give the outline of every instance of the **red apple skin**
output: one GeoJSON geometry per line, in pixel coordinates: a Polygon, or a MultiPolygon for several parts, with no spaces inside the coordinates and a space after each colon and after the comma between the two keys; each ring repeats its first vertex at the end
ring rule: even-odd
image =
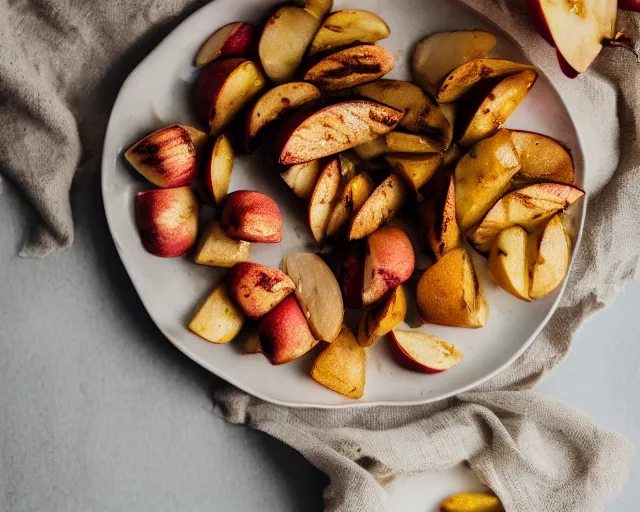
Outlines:
{"type": "Polygon", "coordinates": [[[259,192],[242,190],[234,192],[227,196],[221,215],[221,225],[229,237],[251,242],[278,243],[282,240],[282,217],[279,208],[273,199],[259,192]]]}
{"type": "Polygon", "coordinates": [[[394,360],[401,366],[411,371],[428,374],[435,374],[445,371],[444,369],[434,369],[426,367],[412,359],[400,345],[396,340],[392,330],[391,332],[391,337],[392,339],[389,344],[391,353],[394,360]]]}
{"type": "Polygon", "coordinates": [[[618,7],[621,9],[627,10],[635,12],[640,12],[640,0],[618,0],[618,7]]]}
{"type": "Polygon", "coordinates": [[[264,317],[259,325],[259,335],[263,353],[273,365],[285,364],[303,355],[316,345],[316,341],[313,336],[308,325],[303,312],[294,296],[290,295],[281,302],[264,317]]]}
{"type": "Polygon", "coordinates": [[[544,15],[539,0],[527,0],[527,4],[529,9],[529,13],[530,19],[535,28],[542,37],[553,47],[555,47],[555,43],[552,36],[544,15]]]}
{"type": "Polygon", "coordinates": [[[179,188],[152,190],[138,193],[136,201],[136,216],[138,228],[142,243],[148,252],[157,256],[170,258],[180,256],[187,252],[194,244],[197,236],[199,205],[194,193],[188,186],[179,188]]]}
{"type": "Polygon", "coordinates": [[[347,309],[360,309],[363,307],[362,298],[362,289],[364,277],[364,250],[360,245],[351,249],[346,256],[341,267],[340,278],[344,300],[344,304],[347,309]]]}
{"type": "Polygon", "coordinates": [[[580,73],[571,66],[561,54],[559,51],[556,51],[557,58],[562,72],[569,78],[572,79],[576,78],[580,73]]]}
{"type": "Polygon", "coordinates": [[[257,43],[257,32],[255,27],[250,24],[242,22],[232,33],[220,50],[220,57],[241,56],[250,55],[255,48],[257,43]]]}
{"type": "Polygon", "coordinates": [[[231,73],[241,64],[247,60],[243,58],[231,58],[222,60],[214,60],[201,70],[197,80],[194,93],[195,108],[198,118],[204,123],[208,125],[212,108],[214,107],[215,101],[222,87],[231,73]]]}

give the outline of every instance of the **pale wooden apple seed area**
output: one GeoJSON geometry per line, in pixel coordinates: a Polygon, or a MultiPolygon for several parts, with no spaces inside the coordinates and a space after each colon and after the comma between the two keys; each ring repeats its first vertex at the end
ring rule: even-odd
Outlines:
{"type": "Polygon", "coordinates": [[[273,12],[261,30],[241,20],[219,28],[204,43],[193,60],[200,69],[192,101],[209,134],[192,126],[174,125],[158,130],[132,145],[124,155],[131,165],[156,188],[138,194],[136,212],[141,242],[148,252],[158,257],[178,257],[190,252],[195,264],[230,268],[227,279],[214,285],[187,328],[210,343],[223,344],[235,340],[243,354],[262,354],[273,366],[288,363],[313,351],[315,359],[310,374],[321,385],[354,400],[364,395],[368,348],[385,335],[401,367],[435,374],[458,365],[464,372],[463,354],[451,343],[417,330],[400,329],[414,301],[423,323],[477,329],[486,324],[490,310],[467,247],[486,253],[491,276],[505,291],[526,302],[544,297],[561,285],[570,265],[572,241],[563,223],[563,212],[585,194],[576,187],[572,156],[563,145],[544,135],[502,128],[535,83],[539,72],[531,65],[490,57],[497,40],[493,34],[477,30],[429,34],[415,46],[412,63],[415,82],[383,79],[395,66],[395,58],[376,42],[389,38],[392,28],[373,12],[358,10],[331,12],[332,0],[298,0],[273,12]],[[281,242],[283,221],[279,204],[258,190],[229,190],[237,154],[262,148],[277,170],[263,179],[281,179],[297,199],[318,251],[288,253],[279,270],[250,260],[250,245],[281,242]],[[197,234],[201,205],[213,210],[214,218],[197,234]],[[357,325],[345,325],[345,308],[360,311],[357,325]],[[427,253],[436,263],[421,265],[427,253]]]}

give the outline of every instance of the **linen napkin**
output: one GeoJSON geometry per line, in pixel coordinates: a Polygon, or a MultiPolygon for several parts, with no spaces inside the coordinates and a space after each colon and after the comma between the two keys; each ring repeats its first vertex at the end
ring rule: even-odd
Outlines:
{"type": "MultiPolygon", "coordinates": [[[[522,2],[515,0],[470,0],[466,2],[509,31],[560,90],[579,129],[589,165],[587,188],[589,199],[585,234],[561,305],[541,335],[514,365],[478,389],[435,404],[410,407],[382,407],[334,411],[288,408],[267,403],[231,387],[216,390],[217,412],[230,421],[259,429],[294,447],[331,478],[325,493],[326,511],[371,512],[384,510],[385,485],[397,475],[447,468],[467,460],[477,475],[500,496],[508,512],[600,511],[624,483],[633,449],[625,438],[601,428],[580,412],[552,398],[529,391],[568,352],[573,332],[588,315],[605,306],[612,296],[616,284],[632,277],[639,262],[640,225],[635,218],[640,196],[640,151],[636,143],[640,117],[640,101],[635,87],[640,81],[640,67],[624,51],[605,50],[589,72],[572,81],[560,76],[553,51],[530,28],[522,2]]],[[[73,225],[68,196],[75,171],[99,172],[99,157],[108,115],[120,84],[138,61],[198,3],[181,0],[104,0],[96,3],[79,0],[26,1],[0,2],[0,163],[0,171],[21,189],[41,217],[22,253],[42,257],[73,242],[73,225]]],[[[638,16],[623,12],[618,23],[637,35],[640,22],[638,16]]]]}

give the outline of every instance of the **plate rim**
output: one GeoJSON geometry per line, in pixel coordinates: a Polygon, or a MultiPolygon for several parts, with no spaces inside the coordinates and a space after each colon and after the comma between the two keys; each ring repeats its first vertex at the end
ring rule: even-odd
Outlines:
{"type": "MultiPolygon", "coordinates": [[[[119,257],[136,292],[145,310],[165,338],[181,352],[206,370],[245,392],[269,403],[296,408],[337,409],[423,405],[444,400],[476,388],[485,383],[508,368],[527,350],[540,334],[556,311],[563,297],[573,269],[577,255],[580,250],[588,205],[589,194],[585,189],[584,201],[575,238],[575,242],[568,271],[555,300],[548,312],[535,330],[516,352],[504,363],[483,377],[477,379],[473,382],[437,396],[411,400],[382,400],[366,402],[353,401],[341,404],[326,404],[295,402],[288,402],[264,395],[258,390],[249,390],[239,381],[223,369],[213,368],[207,360],[192,352],[179,341],[178,337],[167,332],[156,319],[145,301],[132,275],[134,271],[122,254],[120,245],[115,235],[107,205],[105,191],[107,186],[106,177],[110,162],[105,150],[107,143],[115,129],[114,112],[129,85],[151,59],[164,48],[181,28],[216,3],[212,2],[201,7],[189,15],[171,30],[134,68],[122,83],[112,107],[104,136],[100,172],[102,203],[110,234],[119,257]]],[[[583,180],[585,184],[588,167],[581,136],[573,115],[569,107],[551,78],[533,63],[517,40],[505,28],[499,27],[503,34],[527,56],[527,60],[548,80],[563,105],[575,132],[577,145],[582,160],[583,180]]],[[[485,15],[471,6],[457,0],[458,7],[469,9],[478,17],[498,26],[485,15]]]]}

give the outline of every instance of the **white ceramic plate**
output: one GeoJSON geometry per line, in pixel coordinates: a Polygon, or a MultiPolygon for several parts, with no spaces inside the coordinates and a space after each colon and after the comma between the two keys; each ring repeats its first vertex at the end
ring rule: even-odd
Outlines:
{"type": "MultiPolygon", "coordinates": [[[[185,327],[196,306],[221,277],[225,270],[195,265],[188,258],[162,259],[146,253],[140,243],[134,219],[134,199],[137,191],[151,187],[131,171],[121,154],[135,141],[158,128],[175,123],[199,125],[191,110],[190,88],[197,73],[191,64],[198,47],[214,30],[230,22],[242,20],[259,24],[282,0],[216,0],[192,15],[167,37],[135,70],[125,82],[114,105],[105,140],[102,171],[102,191],[109,226],[120,256],[149,314],[168,339],[194,361],[244,390],[269,401],[298,406],[332,407],[379,404],[399,405],[430,402],[470,389],[502,370],[520,355],[541,330],[556,307],[562,290],[532,304],[519,301],[490,282],[483,257],[474,255],[477,270],[490,306],[490,318],[485,328],[474,330],[427,325],[421,329],[456,344],[465,356],[463,362],[451,370],[435,375],[413,373],[398,366],[389,355],[387,343],[380,339],[368,352],[366,390],[363,399],[353,401],[326,389],[307,376],[313,355],[280,367],[273,367],[260,355],[244,356],[232,345],[213,345],[190,333],[185,327]]],[[[521,61],[527,60],[514,42],[490,22],[457,1],[447,0],[336,0],[333,9],[358,8],[374,11],[390,25],[392,36],[381,43],[396,56],[397,66],[388,77],[410,80],[410,59],[413,47],[421,37],[436,31],[478,28],[490,30],[500,37],[495,55],[521,61]]],[[[229,190],[252,189],[261,191],[276,199],[283,213],[285,229],[282,244],[252,244],[250,260],[277,267],[284,253],[313,245],[307,234],[305,211],[278,177],[265,168],[259,156],[237,158],[229,190]]],[[[575,128],[562,101],[546,77],[540,76],[533,89],[509,120],[508,126],[543,133],[559,139],[571,149],[577,169],[578,185],[583,184],[583,158],[575,128]]],[[[582,200],[574,212],[579,222],[578,241],[584,217],[582,200]]]]}

